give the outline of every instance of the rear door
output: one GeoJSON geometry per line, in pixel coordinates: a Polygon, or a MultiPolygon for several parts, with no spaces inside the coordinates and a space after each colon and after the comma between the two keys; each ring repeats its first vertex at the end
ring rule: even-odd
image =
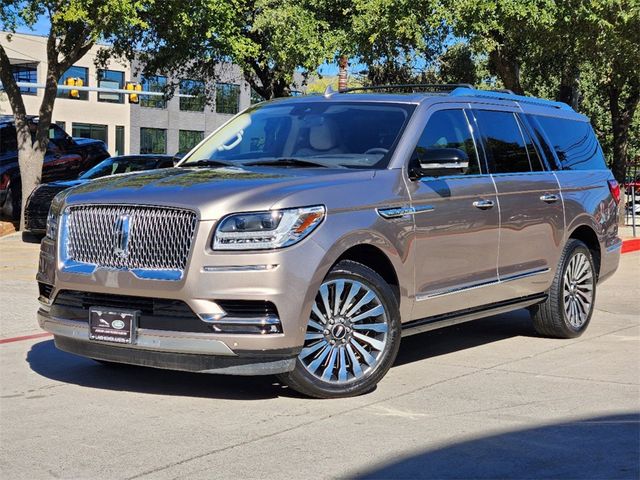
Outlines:
{"type": "Polygon", "coordinates": [[[516,109],[491,110],[480,107],[472,110],[479,129],[489,169],[496,188],[500,213],[500,235],[498,257],[499,288],[505,299],[539,293],[548,287],[559,258],[564,230],[564,214],[559,185],[555,176],[546,166],[516,109]]]}

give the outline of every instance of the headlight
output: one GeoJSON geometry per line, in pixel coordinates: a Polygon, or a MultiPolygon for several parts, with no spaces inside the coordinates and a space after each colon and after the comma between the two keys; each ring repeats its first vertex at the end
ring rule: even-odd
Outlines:
{"type": "Polygon", "coordinates": [[[322,221],[325,215],[325,208],[321,206],[308,207],[238,214],[234,214],[226,217],[219,223],[214,236],[213,245],[214,250],[244,250],[275,249],[292,245],[300,241],[312,232],[322,221]]]}
{"type": "Polygon", "coordinates": [[[46,236],[52,240],[56,240],[57,236],[58,225],[59,215],[52,210],[54,209],[50,209],[47,217],[46,226],[46,236]]]}

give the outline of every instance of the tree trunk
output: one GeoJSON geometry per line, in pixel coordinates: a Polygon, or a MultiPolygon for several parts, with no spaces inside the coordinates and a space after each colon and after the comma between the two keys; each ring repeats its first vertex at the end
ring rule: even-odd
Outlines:
{"type": "Polygon", "coordinates": [[[525,94],[520,79],[520,66],[518,61],[503,48],[499,47],[490,52],[489,57],[489,64],[491,69],[502,81],[505,87],[517,94],[525,94]]]}
{"type": "Polygon", "coordinates": [[[612,133],[613,139],[612,152],[613,156],[612,171],[617,181],[622,185],[626,180],[626,171],[628,163],[628,155],[629,133],[632,121],[640,100],[640,88],[633,82],[629,87],[629,92],[624,100],[621,103],[621,95],[623,87],[616,85],[609,85],[609,103],[612,127],[612,133]]]}
{"type": "Polygon", "coordinates": [[[561,75],[561,80],[556,100],[566,103],[575,110],[578,110],[579,98],[579,69],[572,65],[565,65],[561,75]]]}

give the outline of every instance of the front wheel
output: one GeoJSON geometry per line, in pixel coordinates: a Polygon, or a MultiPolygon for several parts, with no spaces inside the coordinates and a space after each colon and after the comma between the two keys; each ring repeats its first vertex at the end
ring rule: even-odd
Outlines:
{"type": "Polygon", "coordinates": [[[297,359],[295,369],[281,376],[282,380],[292,388],[306,395],[318,398],[335,398],[359,395],[371,391],[393,364],[400,344],[400,322],[398,304],[391,288],[379,274],[364,265],[351,261],[340,261],[329,273],[317,293],[308,322],[303,349],[297,359]]]}
{"type": "Polygon", "coordinates": [[[573,338],[581,335],[586,329],[592,317],[594,306],[596,290],[596,274],[592,254],[585,244],[579,240],[571,239],[567,244],[561,256],[555,277],[545,302],[532,308],[532,315],[534,326],[537,332],[543,335],[558,338],[573,338]]]}

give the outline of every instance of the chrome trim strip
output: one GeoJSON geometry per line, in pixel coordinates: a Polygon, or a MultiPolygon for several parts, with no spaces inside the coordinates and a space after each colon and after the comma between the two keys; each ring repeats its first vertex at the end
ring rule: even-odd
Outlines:
{"type": "Polygon", "coordinates": [[[259,264],[257,265],[242,265],[220,266],[212,266],[206,265],[202,267],[202,272],[206,273],[217,272],[236,272],[259,271],[269,271],[277,269],[279,265],[275,264],[259,264]]]}
{"type": "Polygon", "coordinates": [[[416,301],[422,301],[435,298],[477,289],[489,286],[493,286],[512,281],[518,280],[536,275],[543,274],[549,272],[551,268],[545,268],[543,269],[538,269],[527,272],[512,275],[496,280],[478,283],[467,287],[458,287],[428,294],[420,294],[416,295],[416,301]]]}
{"type": "Polygon", "coordinates": [[[280,325],[281,323],[279,318],[274,316],[270,316],[254,318],[223,317],[218,319],[204,320],[201,315],[201,319],[207,323],[215,325],[252,325],[256,326],[275,325],[280,325]]]}
{"type": "MultiPolygon", "coordinates": [[[[148,350],[181,353],[234,356],[236,355],[224,342],[211,338],[212,334],[171,331],[164,331],[138,328],[136,344],[118,345],[106,342],[96,342],[133,350],[148,350]]],[[[79,322],[53,317],[40,310],[37,314],[40,327],[52,334],[89,342],[94,342],[89,340],[89,333],[88,322],[79,322]]]]}
{"type": "Polygon", "coordinates": [[[421,205],[423,206],[411,207],[396,207],[390,208],[376,209],[377,213],[383,218],[388,219],[401,218],[405,216],[418,214],[423,213],[427,213],[433,211],[434,207],[430,205],[421,205]]]}

